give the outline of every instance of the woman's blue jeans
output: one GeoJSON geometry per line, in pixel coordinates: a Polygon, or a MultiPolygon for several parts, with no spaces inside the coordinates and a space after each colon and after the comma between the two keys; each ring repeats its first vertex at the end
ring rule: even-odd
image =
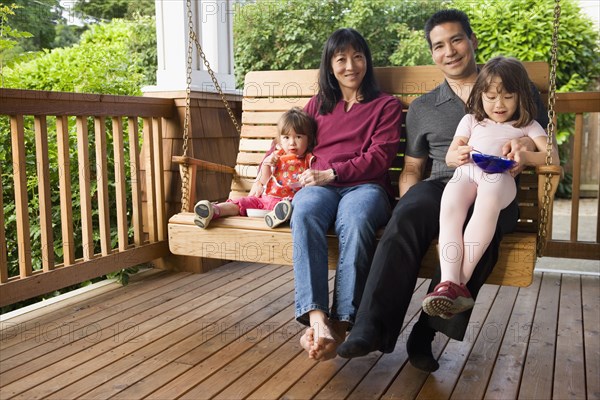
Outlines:
{"type": "Polygon", "coordinates": [[[293,200],[293,211],[291,219],[291,226],[294,248],[293,258],[295,281],[295,316],[298,321],[308,325],[308,312],[314,310],[324,311],[332,320],[344,321],[353,324],[356,313],[362,294],[376,245],[376,230],[386,224],[391,214],[391,207],[385,190],[377,184],[362,184],[351,187],[313,186],[305,187],[296,194],[293,200]],[[339,241],[339,256],[336,273],[332,308],[329,311],[328,278],[328,248],[326,234],[333,226],[339,241]]]}

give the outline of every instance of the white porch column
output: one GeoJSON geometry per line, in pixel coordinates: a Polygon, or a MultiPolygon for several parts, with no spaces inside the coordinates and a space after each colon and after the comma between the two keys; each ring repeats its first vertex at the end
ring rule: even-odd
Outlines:
{"type": "MultiPolygon", "coordinates": [[[[186,0],[155,0],[156,10],[156,21],[158,64],[157,73],[157,86],[144,88],[144,92],[176,91],[185,90],[186,86],[187,53],[188,43],[190,41],[186,0]]],[[[231,93],[235,91],[235,85],[233,55],[233,17],[235,0],[191,0],[193,28],[199,40],[211,68],[215,73],[217,80],[223,91],[231,93]]],[[[197,50],[196,44],[192,42],[193,47],[191,91],[215,92],[215,87],[197,50]]]]}

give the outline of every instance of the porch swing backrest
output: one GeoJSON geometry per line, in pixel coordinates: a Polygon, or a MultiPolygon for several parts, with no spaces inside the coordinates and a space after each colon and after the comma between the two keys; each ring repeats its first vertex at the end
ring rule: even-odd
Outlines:
{"type": "MultiPolygon", "coordinates": [[[[235,198],[247,195],[257,174],[259,165],[277,133],[276,124],[282,113],[294,106],[303,107],[317,91],[317,70],[297,70],[293,71],[255,71],[247,74],[243,92],[242,123],[238,155],[234,171],[229,167],[216,168],[211,164],[210,169],[224,172],[231,171],[233,176],[229,198],[235,198]]],[[[262,219],[243,217],[229,217],[213,221],[207,230],[198,229],[193,222],[193,214],[185,210],[169,220],[169,245],[173,254],[230,260],[293,265],[293,258],[302,256],[292,245],[289,226],[269,230],[262,219]]],[[[529,286],[536,258],[536,239],[540,212],[539,207],[538,174],[532,169],[527,169],[521,176],[518,194],[520,217],[516,232],[505,236],[501,244],[499,261],[487,283],[515,286],[529,286]]],[[[437,67],[431,66],[374,68],[381,91],[393,94],[402,101],[405,115],[412,100],[432,89],[443,81],[443,76],[437,67]]],[[[525,62],[525,66],[531,79],[540,91],[544,100],[547,96],[549,68],[546,62],[525,62]]],[[[435,243],[433,243],[423,261],[420,277],[431,277],[439,264],[435,243]]],[[[396,194],[399,175],[403,165],[403,145],[390,171],[396,194]]],[[[328,237],[330,267],[335,268],[338,256],[337,238],[332,232],[328,237]]],[[[195,176],[196,168],[202,168],[202,162],[174,157],[174,161],[187,166],[189,176],[195,176]]],[[[193,205],[196,200],[193,195],[195,191],[189,188],[189,204],[193,205]]],[[[402,125],[402,137],[406,136],[402,125]]]]}

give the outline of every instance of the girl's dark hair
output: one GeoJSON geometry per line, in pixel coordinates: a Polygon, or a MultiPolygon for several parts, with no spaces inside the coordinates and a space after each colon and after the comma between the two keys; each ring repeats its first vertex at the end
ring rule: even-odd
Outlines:
{"type": "Polygon", "coordinates": [[[333,73],[331,60],[334,55],[351,47],[355,50],[364,54],[366,61],[366,73],[360,87],[361,102],[368,102],[376,98],[380,92],[375,79],[371,53],[367,42],[359,32],[351,28],[342,28],[334,32],[327,40],[324,45],[319,72],[319,90],[318,94],[319,106],[319,114],[324,115],[332,112],[336,105],[342,97],[342,94],[338,82],[333,73]]]}
{"type": "Polygon", "coordinates": [[[432,29],[441,24],[449,22],[459,22],[468,38],[471,38],[473,33],[468,16],[462,11],[455,9],[449,9],[445,10],[442,10],[435,13],[427,20],[424,27],[425,37],[429,45],[430,51],[432,48],[432,44],[430,36],[430,33],[432,29]]]}
{"type": "Polygon", "coordinates": [[[278,129],[278,137],[287,134],[292,130],[298,134],[303,134],[307,136],[308,140],[308,145],[307,152],[311,152],[316,144],[316,133],[317,125],[315,120],[309,115],[301,109],[297,107],[294,107],[284,113],[279,120],[277,127],[278,129]]]}
{"type": "Polygon", "coordinates": [[[493,77],[497,76],[501,79],[502,84],[498,91],[505,93],[515,93],[518,97],[518,104],[517,109],[512,118],[515,122],[512,126],[519,127],[523,127],[528,125],[534,119],[537,114],[537,106],[534,100],[531,89],[531,84],[526,70],[522,63],[516,59],[499,56],[488,61],[479,73],[475,84],[467,101],[467,108],[468,112],[473,114],[479,122],[488,117],[485,112],[483,106],[483,94],[489,89],[493,77]]]}

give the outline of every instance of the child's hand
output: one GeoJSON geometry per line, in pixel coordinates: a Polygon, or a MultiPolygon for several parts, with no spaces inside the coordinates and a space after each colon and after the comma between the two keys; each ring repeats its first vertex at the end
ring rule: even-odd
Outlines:
{"type": "Polygon", "coordinates": [[[275,153],[272,153],[263,160],[263,165],[274,167],[277,165],[280,156],[274,152],[275,153]]]}
{"type": "Polygon", "coordinates": [[[260,197],[264,191],[264,187],[259,181],[255,181],[249,193],[249,196],[260,197]]]}
{"type": "Polygon", "coordinates": [[[458,145],[460,146],[457,148],[457,155],[458,165],[462,165],[467,163],[470,162],[471,158],[471,152],[473,151],[473,147],[466,144],[462,145],[458,145]]]}

